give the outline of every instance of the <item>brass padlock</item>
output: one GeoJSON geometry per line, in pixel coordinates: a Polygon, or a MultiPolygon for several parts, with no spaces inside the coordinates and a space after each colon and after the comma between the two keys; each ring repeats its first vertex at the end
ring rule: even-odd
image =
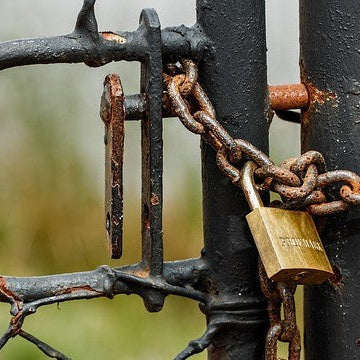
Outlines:
{"type": "Polygon", "coordinates": [[[257,166],[252,162],[247,162],[242,171],[242,176],[241,185],[252,212],[247,215],[246,218],[268,277],[277,282],[294,282],[298,284],[318,284],[328,279],[333,273],[332,268],[326,254],[313,220],[309,213],[302,211],[295,211],[264,207],[262,201],[254,183],[254,172],[257,166]]]}

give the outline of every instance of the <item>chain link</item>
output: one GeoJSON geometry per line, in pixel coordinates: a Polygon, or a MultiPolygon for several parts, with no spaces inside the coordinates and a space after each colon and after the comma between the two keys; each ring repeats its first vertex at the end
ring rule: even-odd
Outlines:
{"type": "MultiPolygon", "coordinates": [[[[297,158],[291,158],[284,161],[278,166],[264,153],[252,144],[242,139],[234,139],[217,120],[214,108],[206,94],[198,82],[198,72],[196,64],[192,60],[185,59],[180,61],[180,66],[173,64],[168,64],[164,71],[164,81],[173,113],[180,119],[187,129],[196,134],[200,134],[204,140],[216,150],[216,161],[219,168],[236,186],[240,187],[241,171],[241,161],[243,154],[258,165],[255,174],[257,181],[257,187],[260,192],[271,191],[277,192],[281,197],[282,201],[273,202],[272,206],[290,209],[303,209],[315,216],[325,216],[345,211],[360,205],[360,177],[351,171],[339,170],[325,172],[325,161],[323,155],[316,151],[309,151],[297,158]],[[337,199],[330,200],[325,196],[324,188],[331,185],[340,185],[337,199]]],[[[294,294],[296,290],[296,285],[274,282],[267,277],[263,264],[259,259],[259,271],[261,288],[268,302],[268,312],[270,323],[270,328],[266,336],[265,360],[277,360],[277,344],[278,340],[289,343],[289,360],[299,360],[301,348],[300,334],[296,321],[294,294]],[[281,304],[285,318],[281,319],[281,304]]]]}
{"type": "Polygon", "coordinates": [[[351,171],[339,170],[325,172],[325,162],[322,154],[316,151],[309,151],[297,158],[287,159],[277,167],[267,155],[250,143],[242,139],[234,139],[217,120],[214,108],[203,89],[197,81],[198,72],[195,63],[190,60],[183,60],[180,67],[173,64],[168,65],[165,71],[164,78],[172,110],[175,114],[191,132],[198,134],[216,150],[217,163],[220,169],[235,185],[239,186],[239,180],[241,176],[241,171],[237,165],[244,154],[259,166],[255,173],[258,181],[257,187],[261,192],[270,190],[279,193],[282,199],[281,207],[295,209],[305,209],[313,215],[318,216],[325,216],[348,210],[352,207],[360,205],[360,177],[351,171]],[[338,200],[328,200],[323,189],[328,185],[340,184],[338,200]]]}
{"type": "Polygon", "coordinates": [[[278,360],[277,355],[277,344],[278,340],[289,343],[288,358],[290,360],[300,360],[301,346],[301,340],[300,333],[296,321],[296,316],[294,295],[296,290],[296,285],[294,284],[276,283],[268,278],[265,269],[259,257],[259,274],[261,287],[262,291],[268,302],[268,306],[267,309],[270,323],[270,327],[267,333],[265,345],[265,360],[278,360]],[[281,319],[281,305],[283,305],[284,319],[281,319]]]}

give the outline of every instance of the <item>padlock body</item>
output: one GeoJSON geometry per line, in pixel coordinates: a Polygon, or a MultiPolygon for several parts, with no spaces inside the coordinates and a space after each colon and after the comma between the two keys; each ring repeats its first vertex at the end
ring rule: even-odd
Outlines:
{"type": "Polygon", "coordinates": [[[315,284],[320,283],[326,280],[333,274],[332,269],[326,254],[313,220],[309,213],[301,211],[293,211],[274,208],[261,207],[255,209],[249,214],[246,217],[268,277],[277,282],[286,282],[293,281],[298,284],[315,284]]]}

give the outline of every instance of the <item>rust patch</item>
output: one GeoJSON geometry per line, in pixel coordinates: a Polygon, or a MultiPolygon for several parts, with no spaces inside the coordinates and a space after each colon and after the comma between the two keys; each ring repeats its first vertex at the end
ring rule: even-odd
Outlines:
{"type": "Polygon", "coordinates": [[[100,32],[101,35],[105,40],[110,41],[116,42],[116,43],[121,45],[126,43],[127,39],[119,35],[112,32],[100,32]]]}
{"type": "Polygon", "coordinates": [[[309,94],[310,104],[310,106],[316,103],[322,105],[326,103],[327,102],[332,102],[332,106],[337,106],[337,95],[334,93],[318,89],[314,84],[310,82],[306,82],[305,84],[309,94]]]}
{"type": "Polygon", "coordinates": [[[328,281],[333,285],[338,288],[343,289],[345,285],[344,285],[343,281],[343,277],[341,273],[339,268],[335,265],[332,266],[333,270],[333,275],[331,275],[328,281]]]}
{"type": "Polygon", "coordinates": [[[224,358],[224,356],[227,356],[228,352],[226,349],[226,346],[217,346],[213,343],[212,342],[209,346],[209,353],[211,353],[211,359],[216,360],[220,360],[224,358]]]}
{"type": "Polygon", "coordinates": [[[86,286],[77,286],[69,288],[64,289],[56,293],[56,295],[60,295],[73,293],[83,291],[87,291],[94,292],[100,294],[102,294],[102,292],[92,288],[88,285],[84,285],[86,286]]]}
{"type": "Polygon", "coordinates": [[[11,303],[16,304],[16,305],[19,311],[21,309],[20,302],[20,301],[17,297],[12,291],[7,288],[7,283],[5,278],[0,276],[0,293],[4,295],[9,301],[11,303]]]}
{"type": "Polygon", "coordinates": [[[211,280],[210,278],[206,280],[205,283],[206,288],[209,294],[213,295],[217,295],[219,294],[219,290],[218,288],[212,279],[211,280]]]}
{"type": "Polygon", "coordinates": [[[152,193],[151,200],[150,200],[152,205],[154,206],[159,205],[159,198],[156,194],[152,193]]]}
{"type": "Polygon", "coordinates": [[[357,339],[356,342],[356,346],[360,347],[360,339],[357,339]]]}
{"type": "Polygon", "coordinates": [[[11,325],[12,323],[14,333],[17,334],[21,329],[21,325],[19,323],[23,316],[23,311],[19,311],[11,320],[11,325]]]}
{"type": "Polygon", "coordinates": [[[303,132],[305,133],[310,121],[312,111],[314,111],[316,105],[323,105],[329,102],[332,107],[338,106],[338,99],[335,93],[318,89],[309,79],[306,72],[304,65],[302,61],[300,61],[300,65],[301,79],[302,83],[306,86],[309,96],[309,105],[307,109],[302,112],[301,120],[301,124],[303,128],[303,132]]]}
{"type": "Polygon", "coordinates": [[[143,229],[146,231],[150,230],[151,226],[151,221],[149,208],[147,204],[145,202],[143,205],[143,210],[142,214],[143,220],[143,229]]]}
{"type": "Polygon", "coordinates": [[[135,271],[131,272],[131,275],[134,275],[141,278],[148,278],[150,274],[150,272],[149,268],[144,268],[146,269],[139,269],[135,271]]]}
{"type": "Polygon", "coordinates": [[[322,105],[329,101],[333,103],[332,106],[336,107],[338,103],[337,99],[337,95],[335,93],[318,89],[309,79],[308,75],[307,75],[303,60],[301,60],[300,63],[301,82],[306,86],[309,96],[309,108],[310,108],[316,104],[318,104],[322,105]]]}

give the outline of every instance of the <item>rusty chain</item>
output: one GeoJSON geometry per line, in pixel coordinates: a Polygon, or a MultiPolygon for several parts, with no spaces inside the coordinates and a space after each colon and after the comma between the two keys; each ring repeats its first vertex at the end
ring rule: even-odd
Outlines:
{"type": "MultiPolygon", "coordinates": [[[[352,207],[360,205],[360,176],[350,171],[344,170],[326,171],[324,156],[316,151],[309,151],[296,158],[291,158],[284,161],[278,166],[264,153],[252,144],[242,139],[234,139],[217,120],[214,108],[198,81],[198,72],[196,64],[190,60],[185,59],[180,61],[180,65],[174,64],[168,64],[164,70],[164,82],[168,95],[165,99],[165,106],[170,107],[172,111],[182,122],[188,130],[201,136],[216,152],[216,159],[218,167],[236,186],[240,187],[241,172],[239,164],[244,154],[258,165],[255,174],[257,181],[257,187],[260,192],[273,191],[281,196],[282,202],[274,202],[273,206],[291,209],[303,209],[316,216],[324,216],[348,210],[352,207]],[[328,200],[323,189],[331,185],[340,185],[337,199],[328,200]]],[[[289,360],[299,360],[301,348],[300,334],[296,321],[294,294],[296,290],[296,284],[275,283],[268,278],[262,264],[259,259],[259,272],[262,291],[268,302],[268,312],[270,323],[270,328],[266,336],[265,355],[265,360],[277,360],[277,344],[278,340],[289,343],[289,360]],[[281,305],[283,306],[284,318],[281,320],[281,305]]]]}
{"type": "Polygon", "coordinates": [[[296,285],[294,284],[277,283],[271,280],[267,277],[265,269],[259,257],[259,270],[260,282],[262,291],[268,302],[268,307],[267,309],[270,323],[270,327],[266,336],[265,349],[266,360],[278,360],[277,355],[277,341],[287,342],[289,343],[288,358],[290,360],[300,360],[301,344],[300,332],[296,322],[296,316],[294,296],[296,289],[296,285]],[[281,319],[281,305],[283,305],[284,319],[281,319]]]}
{"type": "Polygon", "coordinates": [[[282,199],[281,207],[295,209],[305,209],[314,216],[324,216],[348,210],[352,207],[360,205],[360,177],[351,171],[339,170],[325,172],[325,161],[321,153],[314,151],[309,151],[296,158],[291,158],[284,161],[278,166],[263,152],[250,143],[242,139],[234,139],[217,120],[215,111],[209,99],[197,80],[197,68],[194,62],[184,59],[180,67],[173,64],[167,66],[164,75],[169,101],[173,112],[191,132],[201,135],[203,139],[213,147],[216,152],[216,160],[221,171],[236,185],[240,187],[241,170],[235,165],[242,159],[243,154],[256,163],[259,168],[254,172],[258,180],[257,188],[262,192],[270,190],[278,193],[282,199]],[[336,184],[341,184],[338,199],[330,200],[325,196],[324,188],[336,184]]]}

